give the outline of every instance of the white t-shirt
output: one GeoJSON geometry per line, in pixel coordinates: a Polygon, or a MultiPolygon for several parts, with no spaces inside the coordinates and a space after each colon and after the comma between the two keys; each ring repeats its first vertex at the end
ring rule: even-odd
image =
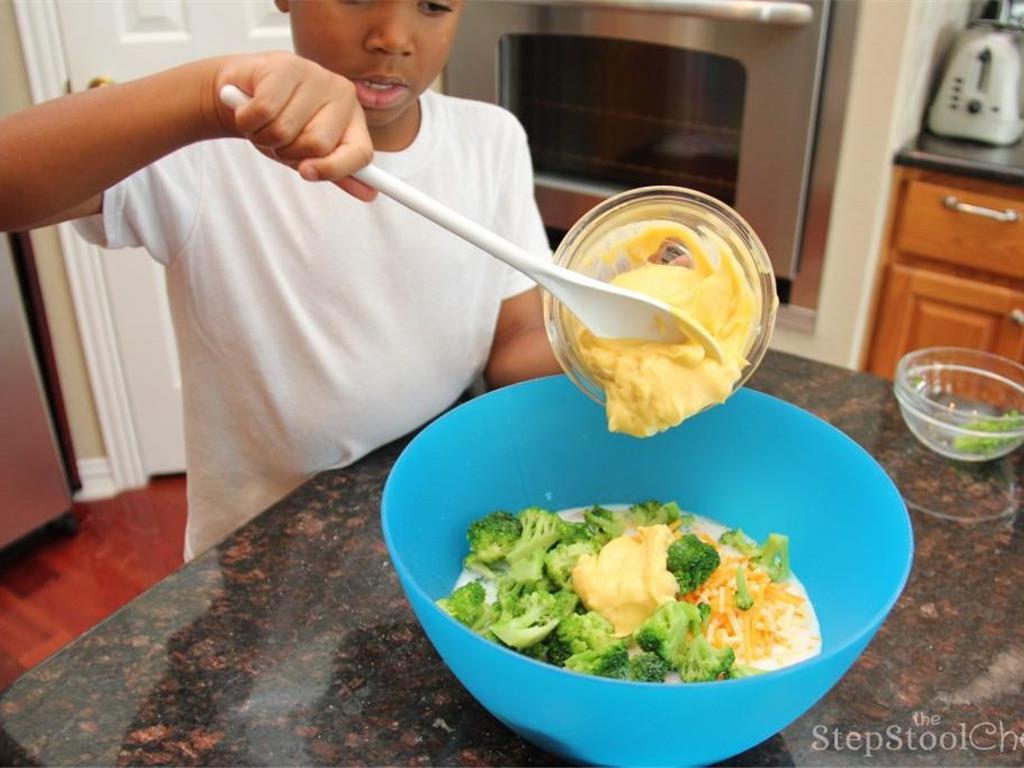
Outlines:
{"type": "MultiPolygon", "coordinates": [[[[86,240],[111,248],[142,245],[167,268],[167,285],[182,369],[189,510],[185,546],[186,560],[213,545],[317,471],[345,465],[426,422],[450,405],[481,373],[487,361],[501,301],[533,287],[529,279],[382,195],[370,205],[355,200],[332,184],[305,182],[296,172],[262,156],[247,140],[229,139],[198,143],[173,153],[105,191],[102,214],[75,222],[86,240]]],[[[427,92],[421,98],[422,123],[414,143],[403,152],[375,154],[374,163],[535,254],[551,256],[533,194],[532,168],[525,133],[512,114],[492,105],[427,92]]]]}

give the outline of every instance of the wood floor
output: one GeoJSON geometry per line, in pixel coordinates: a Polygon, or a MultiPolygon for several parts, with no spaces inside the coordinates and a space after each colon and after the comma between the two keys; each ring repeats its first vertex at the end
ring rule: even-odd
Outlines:
{"type": "Polygon", "coordinates": [[[0,692],[10,685],[22,672],[34,666],[180,566],[186,515],[185,476],[154,478],[146,488],[123,493],[111,499],[74,505],[73,512],[79,523],[78,533],[69,536],[44,530],[0,553],[0,692]]]}

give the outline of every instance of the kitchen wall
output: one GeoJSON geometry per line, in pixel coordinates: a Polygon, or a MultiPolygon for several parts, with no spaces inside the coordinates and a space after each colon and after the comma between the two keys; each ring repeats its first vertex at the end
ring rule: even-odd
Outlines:
{"type": "MultiPolygon", "coordinates": [[[[81,342],[63,263],[63,257],[55,228],[49,227],[32,232],[31,236],[59,374],[75,453],[78,460],[102,457],[106,455],[91,388],[85,365],[81,342]]],[[[11,0],[0,0],[0,117],[32,104],[11,0]]]]}
{"type": "Polygon", "coordinates": [[[958,33],[965,28],[968,20],[980,11],[977,0],[943,0],[939,2],[915,2],[914,14],[906,43],[907,47],[904,60],[907,64],[906,89],[907,100],[904,106],[902,123],[897,126],[897,143],[902,144],[914,137],[923,127],[924,116],[935,86],[943,71],[943,65],[958,33]]]}
{"type": "Polygon", "coordinates": [[[816,325],[812,333],[777,326],[772,347],[850,368],[859,368],[867,343],[877,268],[886,222],[892,175],[892,157],[897,149],[917,134],[936,71],[956,31],[966,25],[970,0],[888,1],[862,0],[847,110],[829,228],[816,325]]]}

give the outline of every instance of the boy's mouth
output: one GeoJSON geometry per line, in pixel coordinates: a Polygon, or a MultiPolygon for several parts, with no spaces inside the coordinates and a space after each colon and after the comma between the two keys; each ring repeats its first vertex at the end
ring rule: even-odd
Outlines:
{"type": "Polygon", "coordinates": [[[408,92],[408,86],[399,80],[391,78],[381,78],[380,77],[352,79],[357,91],[357,98],[364,109],[386,109],[397,103],[408,92]]]}

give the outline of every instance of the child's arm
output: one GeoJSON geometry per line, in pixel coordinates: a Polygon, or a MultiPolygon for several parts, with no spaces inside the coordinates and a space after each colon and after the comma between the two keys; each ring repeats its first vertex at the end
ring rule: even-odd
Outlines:
{"type": "Polygon", "coordinates": [[[543,321],[542,304],[539,289],[534,288],[502,302],[490,355],[484,374],[489,387],[496,388],[532,378],[561,373],[561,369],[550,347],[543,321]]]}
{"type": "Polygon", "coordinates": [[[0,231],[29,228],[100,212],[104,190],[170,152],[197,141],[232,136],[246,137],[266,154],[297,169],[305,178],[332,180],[361,199],[372,199],[374,192],[347,176],[370,161],[373,149],[352,83],[312,62],[290,54],[277,52],[202,60],[138,80],[60,98],[0,119],[0,231]],[[231,82],[254,97],[251,103],[233,112],[218,101],[219,88],[231,82]]]}

